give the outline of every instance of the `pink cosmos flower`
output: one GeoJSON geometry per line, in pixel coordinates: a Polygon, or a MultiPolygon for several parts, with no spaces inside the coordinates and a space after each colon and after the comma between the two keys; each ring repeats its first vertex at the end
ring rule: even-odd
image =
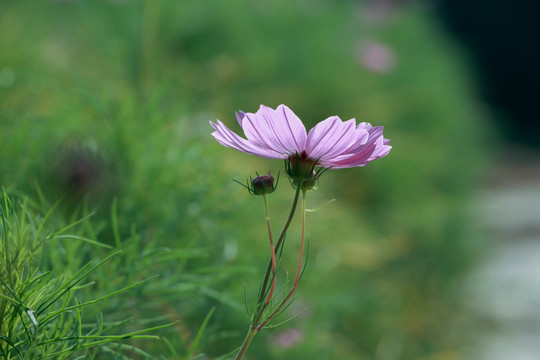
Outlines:
{"type": "Polygon", "coordinates": [[[319,123],[307,133],[302,121],[286,106],[282,104],[275,109],[261,105],[257,113],[236,112],[237,119],[244,132],[247,139],[242,138],[228,128],[220,121],[210,123],[215,130],[212,135],[223,146],[230,147],[248,154],[271,159],[284,159],[295,166],[307,163],[311,170],[305,178],[311,177],[311,172],[316,165],[326,168],[346,168],[366,165],[371,161],[387,155],[390,151],[389,140],[383,137],[383,126],[373,127],[368,123],[364,122],[357,125],[354,118],[344,122],[337,116],[332,116],[319,123]]]}

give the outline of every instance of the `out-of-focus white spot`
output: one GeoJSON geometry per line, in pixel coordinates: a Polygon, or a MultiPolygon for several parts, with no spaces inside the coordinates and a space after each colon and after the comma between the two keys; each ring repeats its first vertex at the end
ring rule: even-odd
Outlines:
{"type": "Polygon", "coordinates": [[[37,320],[34,315],[34,311],[32,310],[27,310],[26,312],[32,323],[35,328],[36,326],[37,328],[38,324],[37,320]]]}
{"type": "Polygon", "coordinates": [[[225,242],[224,250],[223,251],[223,255],[226,261],[231,261],[235,259],[236,259],[238,252],[238,246],[236,242],[231,240],[225,242]]]}

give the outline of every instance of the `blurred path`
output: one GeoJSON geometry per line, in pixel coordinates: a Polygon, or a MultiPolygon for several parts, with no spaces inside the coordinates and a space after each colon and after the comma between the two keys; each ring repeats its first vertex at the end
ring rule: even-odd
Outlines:
{"type": "Polygon", "coordinates": [[[490,179],[487,187],[479,195],[479,211],[486,224],[490,250],[481,266],[472,274],[467,291],[473,313],[477,314],[474,345],[471,351],[471,360],[540,360],[540,154],[532,155],[528,152],[510,154],[511,161],[506,161],[497,166],[497,170],[490,179]]]}

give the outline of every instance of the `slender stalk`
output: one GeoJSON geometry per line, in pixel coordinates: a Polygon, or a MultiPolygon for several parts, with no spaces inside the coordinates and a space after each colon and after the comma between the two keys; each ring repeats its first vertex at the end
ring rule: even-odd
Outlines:
{"type": "Polygon", "coordinates": [[[275,316],[276,316],[284,305],[285,305],[296,289],[302,272],[303,258],[305,238],[305,224],[306,202],[306,192],[304,189],[303,193],[302,204],[301,229],[301,238],[299,259],[296,276],[292,288],[286,297],[274,311],[264,322],[257,326],[256,330],[259,331],[275,316]]]}
{"type": "Polygon", "coordinates": [[[271,286],[264,304],[261,305],[261,301],[257,304],[257,308],[258,314],[254,323],[254,325],[258,324],[260,320],[265,309],[269,303],[272,297],[275,288],[276,278],[275,273],[276,275],[277,261],[276,263],[275,251],[272,234],[269,213],[269,208],[267,198],[265,194],[263,196],[265,203],[267,224],[270,244],[271,252],[271,258],[272,270],[273,277],[271,286]]]}
{"type": "Polygon", "coordinates": [[[266,216],[267,225],[268,229],[269,239],[271,251],[271,257],[273,274],[273,278],[271,288],[268,296],[266,301],[265,302],[265,306],[268,304],[272,296],[275,286],[276,279],[275,276],[277,265],[273,240],[270,220],[269,213],[269,208],[266,194],[263,196],[265,204],[266,216]]]}
{"type": "MultiPolygon", "coordinates": [[[[283,228],[276,244],[274,253],[278,253],[279,250],[282,245],[286,233],[294,216],[299,198],[300,193],[301,189],[301,186],[297,186],[293,202],[292,207],[287,220],[283,228]]],[[[261,289],[259,296],[258,303],[259,304],[263,302],[265,296],[268,283],[269,276],[272,269],[272,261],[271,259],[268,265],[265,276],[262,284],[261,289]]]]}
{"type": "Polygon", "coordinates": [[[243,357],[253,338],[257,333],[257,329],[251,326],[250,327],[248,333],[245,339],[239,352],[235,358],[235,360],[241,360],[243,357]]]}

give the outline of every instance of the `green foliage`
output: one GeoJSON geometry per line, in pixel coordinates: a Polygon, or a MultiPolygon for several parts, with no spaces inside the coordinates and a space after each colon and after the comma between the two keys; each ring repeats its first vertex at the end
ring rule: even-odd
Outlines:
{"type": "Polygon", "coordinates": [[[0,358],[5,359],[28,359],[45,358],[64,359],[72,357],[94,358],[98,351],[109,351],[114,353],[129,350],[151,358],[147,353],[135,347],[119,343],[123,340],[144,339],[159,339],[156,335],[146,334],[164,327],[160,326],[119,334],[113,331],[119,326],[114,323],[105,323],[101,312],[95,322],[83,322],[83,311],[92,304],[103,302],[146,283],[149,279],[137,282],[102,296],[84,299],[82,288],[95,287],[92,274],[100,269],[119,252],[114,252],[100,261],[89,261],[73,274],[59,273],[55,270],[44,271],[39,260],[48,247],[56,251],[63,249],[57,243],[67,239],[75,240],[81,243],[88,242],[93,246],[104,246],[98,242],[73,235],[67,235],[66,231],[76,224],[71,224],[58,230],[52,228],[49,220],[52,210],[43,216],[34,213],[28,206],[27,198],[22,202],[11,199],[4,192],[0,208],[1,226],[0,275],[0,358]]]}
{"type": "MultiPolygon", "coordinates": [[[[194,354],[213,311],[208,314],[193,339],[181,331],[181,318],[169,304],[174,304],[183,297],[204,293],[206,286],[219,281],[219,277],[209,274],[187,274],[175,267],[191,259],[206,255],[199,250],[174,250],[151,243],[142,246],[134,229],[129,239],[117,237],[114,251],[111,246],[86,236],[95,236],[96,231],[91,222],[92,216],[86,216],[75,222],[66,224],[57,204],[44,214],[34,202],[30,207],[27,197],[23,200],[10,198],[4,193],[0,211],[1,218],[0,307],[0,359],[67,358],[124,358],[130,354],[145,358],[154,358],[144,350],[148,340],[158,340],[157,334],[175,340],[176,348],[167,340],[159,345],[150,345],[154,350],[177,356],[183,353],[194,354]],[[175,271],[165,279],[160,279],[155,270],[174,267],[175,271]]],[[[117,224],[114,204],[111,224],[117,224]]],[[[118,229],[114,228],[113,232],[118,235],[118,229]]]]}
{"type": "MultiPolygon", "coordinates": [[[[277,175],[281,165],[221,148],[210,138],[208,121],[217,117],[234,128],[234,110],[255,111],[261,102],[271,107],[285,102],[310,126],[332,114],[384,126],[394,148],[388,157],[360,169],[327,171],[321,179],[319,190],[308,195],[308,206],[316,208],[334,198],[338,200],[307,217],[311,256],[295,303],[289,308],[291,316],[308,308],[303,316],[254,340],[249,354],[255,359],[371,359],[394,355],[406,359],[437,357],[437,353],[461,354],[453,320],[459,313],[459,282],[474,261],[475,248],[466,210],[469,191],[479,167],[479,144],[486,130],[479,121],[461,57],[429,17],[429,10],[413,5],[394,9],[384,20],[369,19],[369,2],[335,1],[182,1],[34,1],[0,2],[0,72],[0,183],[11,193],[27,193],[33,218],[52,207],[44,199],[61,200],[38,235],[47,236],[66,228],[36,250],[31,271],[25,270],[15,275],[33,280],[51,295],[88,265],[121,250],[49,307],[50,314],[75,306],[51,319],[75,330],[95,337],[103,322],[103,335],[128,334],[169,323],[176,325],[150,332],[166,341],[134,340],[99,347],[139,358],[138,348],[153,356],[176,357],[202,352],[212,359],[239,347],[250,319],[244,318],[242,302],[244,282],[250,299],[269,258],[262,200],[256,201],[229,179],[243,179],[270,170],[277,175]],[[369,71],[358,58],[365,43],[376,40],[392,48],[397,66],[387,74],[369,71]],[[287,349],[278,339],[287,326],[303,334],[303,340],[287,349]],[[107,298],[120,288],[127,291],[107,298]]],[[[20,326],[8,339],[27,339],[34,325],[17,298],[3,286],[2,300],[20,326]]],[[[273,222],[277,228],[284,223],[293,192],[284,180],[270,199],[273,222]]],[[[299,225],[294,221],[283,256],[284,272],[295,260],[299,225]]],[[[35,303],[23,303],[33,310],[45,299],[36,294],[35,303]]],[[[47,348],[71,346],[71,341],[46,344],[47,348]]],[[[16,215],[22,220],[21,204],[15,200],[16,215]]],[[[95,352],[96,357],[111,358],[111,353],[95,352]]],[[[31,255],[26,244],[18,257],[31,255]]],[[[4,350],[17,351],[0,339],[4,350]]],[[[26,224],[26,237],[35,230],[26,224]]]]}

